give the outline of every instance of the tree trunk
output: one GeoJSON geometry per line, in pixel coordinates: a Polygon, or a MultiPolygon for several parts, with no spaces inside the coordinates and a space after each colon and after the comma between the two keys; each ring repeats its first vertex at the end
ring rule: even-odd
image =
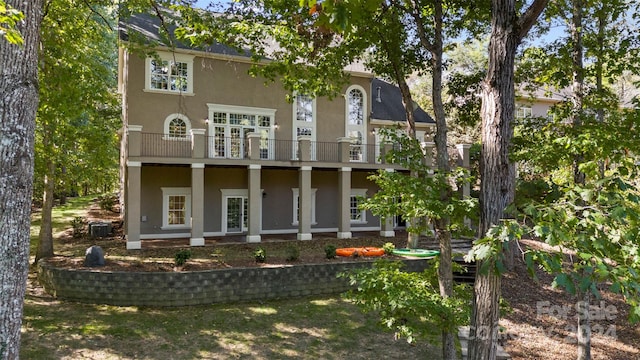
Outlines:
{"type": "MultiPolygon", "coordinates": [[[[480,201],[480,236],[484,236],[490,227],[499,223],[507,206],[513,201],[515,189],[515,165],[509,161],[509,149],[513,135],[513,123],[515,107],[514,72],[514,61],[517,48],[521,40],[528,32],[546,5],[548,0],[534,0],[521,17],[516,16],[515,0],[492,0],[491,5],[492,30],[489,45],[489,64],[486,77],[482,85],[482,106],[481,110],[482,122],[482,146],[480,166],[481,180],[480,201]]],[[[499,312],[500,284],[500,277],[495,268],[495,259],[489,259],[488,272],[478,272],[474,285],[473,312],[471,321],[469,359],[476,360],[490,360],[496,357],[499,312]]],[[[483,264],[478,264],[481,269],[483,264]]]]}
{"type": "MultiPolygon", "coordinates": [[[[499,320],[499,301],[501,294],[501,276],[494,271],[495,264],[491,263],[488,267],[490,270],[485,274],[476,277],[474,288],[473,306],[469,338],[468,359],[483,360],[488,360],[495,359],[497,354],[497,343],[499,320]]],[[[484,260],[492,262],[494,260],[484,260]]],[[[479,269],[482,264],[478,264],[479,269]]]]}
{"type": "Polygon", "coordinates": [[[35,120],[38,104],[38,84],[37,61],[42,0],[21,1],[17,0],[7,0],[6,4],[23,12],[25,20],[17,25],[24,40],[23,46],[10,44],[0,36],[0,222],[0,290],[0,359],[15,359],[19,357],[21,323],[24,297],[29,266],[30,214],[33,183],[34,139],[35,120]]]}
{"type": "Polygon", "coordinates": [[[577,340],[578,347],[577,356],[578,360],[591,360],[591,333],[589,309],[591,296],[589,289],[588,289],[582,294],[578,293],[578,299],[582,300],[583,311],[578,313],[577,340]]]}
{"type": "MultiPolygon", "coordinates": [[[[412,98],[409,87],[403,76],[398,75],[397,78],[402,97],[402,101],[405,109],[406,119],[406,129],[408,136],[415,139],[416,135],[414,115],[414,107],[412,98]]],[[[414,249],[418,247],[420,233],[413,230],[407,230],[407,248],[414,249]]],[[[408,220],[409,227],[414,227],[420,224],[419,223],[420,219],[413,218],[408,220]]],[[[411,176],[416,176],[416,174],[412,172],[411,176]]]]}
{"type": "MultiPolygon", "coordinates": [[[[448,131],[442,97],[443,44],[442,28],[443,24],[443,10],[441,1],[434,1],[434,39],[431,53],[432,61],[432,97],[436,126],[435,142],[436,146],[436,161],[438,172],[447,176],[450,172],[450,168],[447,141],[447,135],[448,131]]],[[[452,257],[450,223],[450,219],[444,218],[435,221],[435,235],[439,244],[440,260],[438,271],[438,277],[440,294],[444,299],[453,296],[453,280],[452,257]]],[[[454,360],[458,358],[455,342],[456,342],[457,332],[442,331],[443,349],[443,360],[454,360]]],[[[449,201],[453,192],[449,189],[441,191],[441,200],[445,202],[449,201]]]]}
{"type": "MultiPolygon", "coordinates": [[[[513,134],[512,124],[515,107],[514,74],[514,64],[515,54],[519,40],[511,29],[515,12],[513,0],[493,10],[493,28],[489,48],[489,70],[482,86],[482,153],[480,165],[481,180],[480,203],[480,233],[482,237],[490,227],[498,224],[507,205],[513,201],[515,186],[515,165],[509,161],[509,148],[513,134]]],[[[497,347],[497,330],[499,315],[500,277],[495,271],[493,260],[484,260],[492,262],[487,273],[477,273],[474,288],[474,308],[470,334],[469,358],[478,360],[495,359],[497,347]]]]}
{"type": "Polygon", "coordinates": [[[52,211],[54,203],[55,179],[55,172],[56,168],[55,164],[51,159],[47,159],[46,164],[46,173],[44,179],[44,185],[43,202],[41,214],[41,222],[39,234],[37,250],[35,260],[35,264],[41,259],[54,256],[52,228],[52,211]]]}
{"type": "MultiPolygon", "coordinates": [[[[575,130],[582,126],[582,119],[584,96],[584,67],[583,62],[582,21],[582,0],[574,0],[572,4],[572,18],[570,24],[570,28],[571,40],[573,44],[572,55],[572,90],[573,100],[571,116],[571,121],[575,130]]],[[[578,168],[584,159],[583,153],[575,154],[574,161],[574,182],[577,184],[584,184],[585,180],[585,174],[578,168]]]]}
{"type": "MultiPolygon", "coordinates": [[[[584,51],[582,37],[582,29],[583,6],[582,0],[574,0],[572,4],[572,19],[570,25],[571,40],[573,44],[572,55],[572,65],[573,69],[572,78],[573,105],[572,108],[571,119],[574,129],[579,129],[583,125],[584,84],[584,62],[583,64],[584,51]]],[[[578,360],[591,360],[591,333],[589,313],[590,295],[589,288],[584,293],[578,292],[578,299],[583,302],[583,311],[578,314],[577,339],[578,346],[577,357],[578,360]]],[[[583,153],[577,153],[574,158],[574,180],[575,184],[584,185],[586,178],[585,173],[580,170],[580,166],[584,159],[583,153]]],[[[601,78],[600,72],[597,77],[601,78]]],[[[582,213],[577,215],[581,217],[582,213]]]]}

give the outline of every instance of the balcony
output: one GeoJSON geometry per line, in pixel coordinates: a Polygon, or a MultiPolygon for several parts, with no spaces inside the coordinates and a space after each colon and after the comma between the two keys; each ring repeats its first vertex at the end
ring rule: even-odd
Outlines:
{"type": "Polygon", "coordinates": [[[203,131],[194,131],[191,135],[182,137],[171,137],[165,134],[151,133],[145,133],[129,128],[129,157],[138,157],[176,159],[199,158],[225,160],[242,160],[283,162],[302,161],[329,163],[346,163],[381,164],[380,155],[391,148],[391,144],[385,145],[362,144],[354,143],[350,138],[340,138],[335,142],[325,142],[311,141],[309,137],[302,136],[297,140],[287,140],[265,139],[254,133],[249,133],[246,138],[233,137],[205,136],[203,131]]]}

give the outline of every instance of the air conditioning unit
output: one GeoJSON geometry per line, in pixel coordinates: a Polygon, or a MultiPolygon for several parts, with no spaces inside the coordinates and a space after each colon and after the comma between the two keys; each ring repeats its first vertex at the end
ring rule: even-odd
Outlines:
{"type": "Polygon", "coordinates": [[[112,231],[110,223],[102,222],[92,222],[90,223],[89,224],[89,233],[92,239],[93,238],[100,238],[108,236],[111,232],[112,231]]]}

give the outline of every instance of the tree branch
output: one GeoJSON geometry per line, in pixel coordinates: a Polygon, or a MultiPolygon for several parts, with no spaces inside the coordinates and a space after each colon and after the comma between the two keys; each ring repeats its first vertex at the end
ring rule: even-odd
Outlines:
{"type": "Polygon", "coordinates": [[[424,21],[421,16],[420,13],[419,5],[412,1],[412,6],[413,4],[412,10],[410,13],[414,19],[416,26],[419,38],[422,45],[425,49],[431,53],[434,53],[436,50],[435,44],[429,41],[424,29],[424,21]]]}
{"type": "Polygon", "coordinates": [[[110,23],[109,22],[100,12],[96,11],[88,1],[89,0],[83,0],[83,1],[88,8],[89,8],[91,12],[97,15],[102,19],[105,24],[109,29],[109,30],[113,31],[113,28],[112,28],[110,23]]]}
{"type": "Polygon", "coordinates": [[[527,34],[531,28],[537,20],[539,16],[546,6],[549,0],[535,0],[524,13],[518,18],[517,23],[517,27],[518,31],[517,35],[518,41],[521,41],[527,34]]]}

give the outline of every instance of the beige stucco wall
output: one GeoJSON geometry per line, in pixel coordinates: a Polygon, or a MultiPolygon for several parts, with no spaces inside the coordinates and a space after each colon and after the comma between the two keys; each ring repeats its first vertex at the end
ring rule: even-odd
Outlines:
{"type": "MultiPolygon", "coordinates": [[[[141,233],[157,233],[161,231],[162,223],[162,208],[163,204],[162,187],[191,187],[191,168],[184,166],[179,167],[159,166],[143,166],[141,173],[141,189],[140,212],[141,217],[146,216],[146,221],[141,222],[141,233]]],[[[186,232],[183,230],[167,230],[161,232],[186,232]]]]}
{"type": "MultiPolygon", "coordinates": [[[[187,116],[190,120],[193,128],[206,128],[205,120],[208,116],[208,103],[217,104],[276,109],[275,121],[280,127],[275,133],[277,139],[292,139],[293,105],[285,100],[287,93],[278,82],[266,84],[264,78],[252,77],[247,74],[251,64],[196,56],[193,63],[193,82],[194,96],[144,91],[145,83],[145,59],[135,55],[130,56],[127,84],[129,85],[127,102],[136,106],[128,106],[128,115],[129,125],[143,125],[143,132],[162,133],[165,119],[172,114],[179,113],[187,116]]],[[[344,94],[349,86],[344,86],[341,95],[331,100],[325,97],[317,98],[316,103],[317,141],[335,141],[339,137],[345,136],[345,103],[344,94]]],[[[366,106],[365,114],[370,114],[370,77],[352,76],[352,83],[359,85],[365,90],[366,106]]]]}

